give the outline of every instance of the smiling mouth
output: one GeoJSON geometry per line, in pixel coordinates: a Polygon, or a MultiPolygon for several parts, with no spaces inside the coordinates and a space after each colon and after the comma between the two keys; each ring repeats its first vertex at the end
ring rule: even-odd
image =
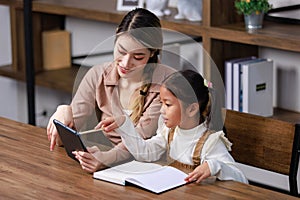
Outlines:
{"type": "Polygon", "coordinates": [[[120,71],[125,74],[126,74],[130,72],[130,70],[123,67],[119,66],[120,71]]]}

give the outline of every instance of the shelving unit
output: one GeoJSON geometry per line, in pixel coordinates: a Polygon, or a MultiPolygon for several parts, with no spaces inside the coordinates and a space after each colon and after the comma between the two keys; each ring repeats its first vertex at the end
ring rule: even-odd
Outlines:
{"type": "MultiPolygon", "coordinates": [[[[264,28],[254,33],[249,33],[245,31],[244,25],[241,16],[237,15],[233,5],[234,0],[203,0],[203,20],[201,23],[197,22],[182,21],[174,20],[174,16],[176,12],[174,8],[172,16],[161,18],[163,28],[169,29],[177,31],[202,38],[204,48],[209,54],[217,66],[221,74],[224,75],[224,61],[232,58],[239,57],[257,55],[259,47],[267,47],[300,53],[300,26],[270,22],[264,21],[264,28]]],[[[34,66],[36,74],[36,84],[43,86],[68,92],[72,92],[74,80],[79,67],[73,66],[67,69],[48,71],[43,70],[41,35],[42,31],[56,29],[64,29],[64,22],[65,16],[69,16],[86,19],[118,24],[124,16],[126,12],[116,11],[116,0],[88,0],[84,1],[78,0],[34,0],[32,3],[33,19],[34,56],[34,66]]],[[[11,15],[11,26],[13,54],[13,61],[11,66],[0,66],[0,75],[19,80],[25,80],[25,72],[23,16],[23,0],[0,0],[0,4],[9,6],[11,15]]],[[[275,109],[275,113],[274,118],[285,120],[295,123],[300,120],[300,113],[295,113],[279,109],[275,109]],[[294,117],[286,119],[286,117],[290,112],[294,117]]],[[[211,74],[210,68],[206,67],[204,72],[207,76],[211,74]]]]}

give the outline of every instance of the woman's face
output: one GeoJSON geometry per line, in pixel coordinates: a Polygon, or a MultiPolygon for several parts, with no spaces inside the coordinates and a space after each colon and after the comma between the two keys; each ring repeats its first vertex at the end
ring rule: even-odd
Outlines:
{"type": "Polygon", "coordinates": [[[125,78],[131,78],[141,76],[143,72],[143,70],[149,59],[151,55],[151,54],[150,50],[134,39],[130,36],[126,34],[124,34],[119,36],[115,44],[114,51],[114,55],[115,63],[119,73],[120,77],[125,78]]]}
{"type": "Polygon", "coordinates": [[[160,89],[160,97],[162,105],[161,110],[160,108],[161,115],[163,118],[165,124],[168,128],[172,128],[176,126],[182,127],[183,118],[185,118],[186,117],[185,112],[181,112],[185,110],[183,105],[182,105],[181,101],[176,98],[168,89],[163,86],[161,86],[160,89]]]}

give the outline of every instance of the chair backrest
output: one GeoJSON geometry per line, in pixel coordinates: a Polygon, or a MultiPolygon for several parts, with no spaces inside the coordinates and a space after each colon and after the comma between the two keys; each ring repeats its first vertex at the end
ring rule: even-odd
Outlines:
{"type": "Polygon", "coordinates": [[[291,193],[297,193],[297,175],[299,159],[299,127],[292,123],[250,114],[229,110],[227,110],[225,120],[225,128],[228,139],[233,143],[231,154],[236,161],[240,163],[279,173],[284,174],[289,176],[291,193]],[[297,141],[293,142],[295,138],[297,141]]]}

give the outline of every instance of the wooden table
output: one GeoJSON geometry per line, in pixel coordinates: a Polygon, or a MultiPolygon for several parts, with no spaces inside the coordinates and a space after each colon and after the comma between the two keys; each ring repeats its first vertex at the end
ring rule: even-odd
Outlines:
{"type": "Polygon", "coordinates": [[[0,169],[0,199],[101,199],[219,199],[287,199],[298,199],[298,198],[253,186],[232,181],[217,181],[212,184],[189,184],[167,192],[158,195],[132,186],[122,186],[98,180],[93,179],[91,174],[84,172],[78,163],[67,156],[63,148],[57,148],[52,152],[50,152],[45,129],[32,126],[0,117],[0,150],[1,154],[0,169]]]}

